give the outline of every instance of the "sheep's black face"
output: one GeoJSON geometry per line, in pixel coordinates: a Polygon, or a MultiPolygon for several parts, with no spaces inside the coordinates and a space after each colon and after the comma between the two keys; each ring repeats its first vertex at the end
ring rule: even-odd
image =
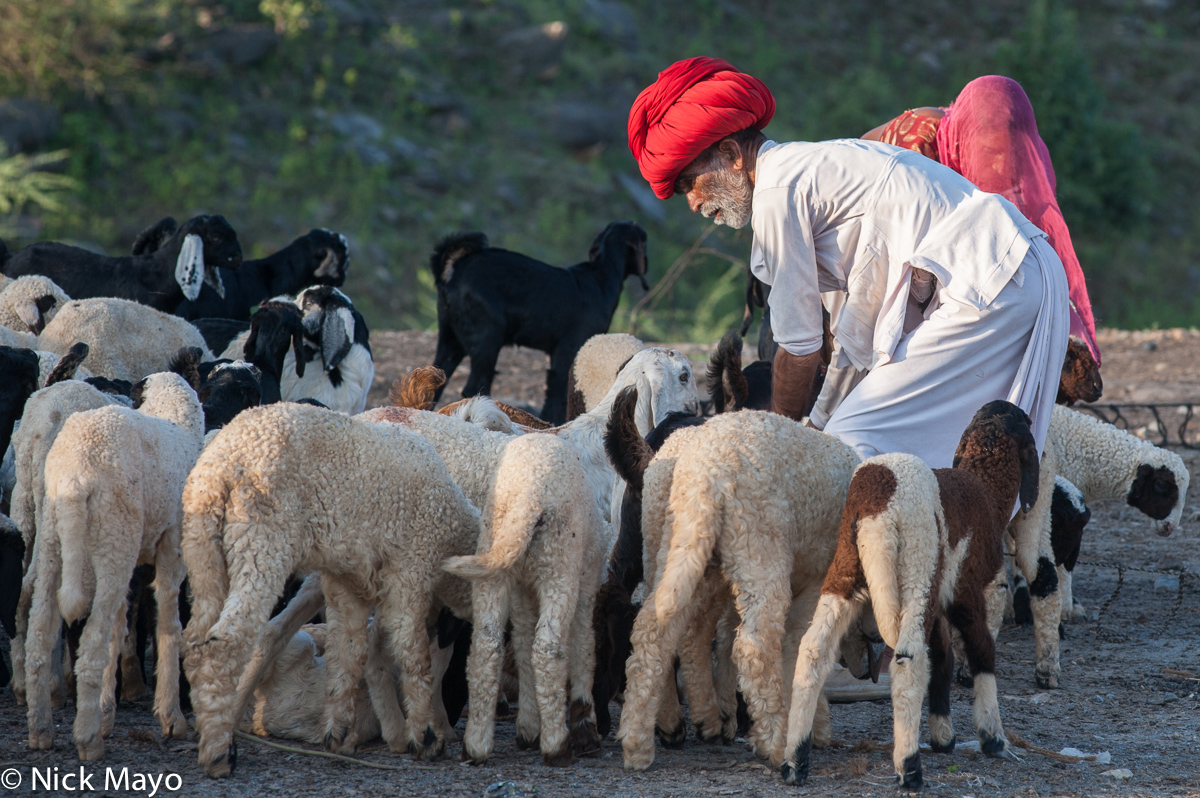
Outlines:
{"type": "Polygon", "coordinates": [[[222,428],[244,409],[261,404],[261,373],[252,365],[231,365],[215,367],[197,393],[203,406],[205,418],[205,431],[222,428]]]}
{"type": "Polygon", "coordinates": [[[344,285],[349,259],[349,247],[345,236],[323,229],[311,230],[308,236],[313,246],[312,283],[321,285],[338,286],[344,285]]]}
{"type": "Polygon", "coordinates": [[[1079,338],[1072,336],[1069,341],[1060,377],[1058,403],[1070,405],[1077,401],[1095,402],[1102,396],[1103,384],[1098,365],[1084,342],[1079,338]]]}
{"type": "Polygon", "coordinates": [[[242,262],[242,252],[236,233],[222,215],[200,216],[200,222],[191,232],[199,235],[203,244],[205,266],[209,268],[220,267],[236,270],[242,262]]]}
{"type": "Polygon", "coordinates": [[[1179,491],[1174,473],[1165,466],[1156,468],[1149,464],[1143,462],[1138,468],[1135,478],[1127,496],[1127,502],[1154,520],[1163,520],[1171,513],[1179,499],[1179,491]]]}

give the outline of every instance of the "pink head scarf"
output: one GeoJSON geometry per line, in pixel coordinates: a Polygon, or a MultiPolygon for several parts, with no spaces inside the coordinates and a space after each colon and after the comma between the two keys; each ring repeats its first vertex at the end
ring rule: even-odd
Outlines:
{"type": "Polygon", "coordinates": [[[1027,95],[1016,81],[1002,76],[985,76],[969,82],[948,109],[937,130],[938,160],[961,174],[984,191],[1000,194],[1014,203],[1028,219],[1047,234],[1048,240],[1065,267],[1071,303],[1070,333],[1082,338],[1099,365],[1100,355],[1095,335],[1095,324],[1082,270],[1073,248],[1069,232],[1056,199],[1056,179],[1047,148],[1038,133],[1033,110],[1027,95]]]}

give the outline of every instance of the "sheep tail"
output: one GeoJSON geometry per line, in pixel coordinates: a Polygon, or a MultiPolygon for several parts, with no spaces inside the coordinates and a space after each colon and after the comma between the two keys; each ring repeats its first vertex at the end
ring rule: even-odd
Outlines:
{"type": "Polygon", "coordinates": [[[737,330],[730,330],[719,342],[716,350],[710,359],[706,374],[707,389],[713,399],[716,412],[720,413],[740,409],[746,405],[749,392],[748,384],[742,369],[742,339],[737,330]]]}
{"type": "Polygon", "coordinates": [[[67,354],[62,357],[54,367],[48,377],[44,387],[48,387],[62,381],[70,379],[74,376],[76,371],[89,354],[89,346],[83,342],[78,342],[71,346],[67,354]]]}
{"type": "Polygon", "coordinates": [[[391,406],[429,411],[433,410],[436,400],[437,392],[447,381],[443,370],[435,366],[417,368],[398,380],[394,381],[388,395],[388,401],[391,406]]]}
{"type": "Polygon", "coordinates": [[[655,605],[658,624],[663,625],[690,601],[712,557],[721,527],[725,522],[725,510],[720,499],[714,501],[712,497],[722,495],[713,481],[726,478],[699,470],[684,474],[676,473],[668,514],[668,528],[664,530],[664,540],[670,540],[666,561],[655,592],[655,605]]]}
{"type": "Polygon", "coordinates": [[[472,580],[486,579],[513,568],[523,557],[537,531],[546,523],[545,512],[538,512],[535,517],[536,505],[529,506],[523,513],[517,506],[510,505],[510,509],[496,526],[489,550],[480,554],[447,558],[442,568],[453,575],[472,580]]]}
{"type": "Polygon", "coordinates": [[[203,359],[203,351],[198,347],[181,347],[176,354],[170,361],[167,370],[179,375],[191,386],[194,391],[199,391],[202,380],[199,367],[203,359]]]}
{"type": "Polygon", "coordinates": [[[636,387],[630,386],[622,390],[613,403],[604,435],[605,451],[616,472],[630,487],[639,492],[643,489],[643,474],[656,453],[642,436],[636,425],[636,412],[638,393],[636,387]]]}
{"type": "Polygon", "coordinates": [[[489,247],[488,239],[483,233],[477,232],[455,233],[441,240],[436,246],[430,263],[435,282],[439,285],[443,285],[449,282],[453,275],[453,269],[456,262],[462,258],[489,247]]]}
{"type": "Polygon", "coordinates": [[[58,481],[52,495],[48,489],[44,518],[47,529],[41,533],[61,542],[61,583],[57,593],[61,616],[68,624],[87,616],[90,611],[91,599],[85,586],[95,581],[89,578],[90,564],[88,554],[89,549],[79,540],[89,527],[88,499],[89,492],[85,484],[73,477],[64,477],[58,481]]]}

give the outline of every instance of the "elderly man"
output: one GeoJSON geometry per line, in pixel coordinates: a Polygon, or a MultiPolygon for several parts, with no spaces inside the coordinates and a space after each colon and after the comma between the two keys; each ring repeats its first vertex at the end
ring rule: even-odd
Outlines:
{"type": "Polygon", "coordinates": [[[641,171],[661,199],[684,193],[692,210],[729,227],[753,226],[751,270],[772,288],[768,302],[779,350],[774,361],[774,410],[800,420],[810,409],[809,390],[822,343],[822,302],[829,311],[835,343],[833,377],[810,421],[854,446],[863,457],[900,450],[920,456],[932,467],[950,467],[960,436],[977,409],[989,400],[1008,399],[1030,414],[1039,451],[1044,443],[1068,338],[1068,293],[1063,267],[1043,234],[1005,198],[981,191],[957,173],[913,151],[866,140],[776,143],[760,133],[774,115],[774,100],[765,84],[718,59],[701,57],[675,63],[637,97],[629,116],[629,143],[641,171]]]}

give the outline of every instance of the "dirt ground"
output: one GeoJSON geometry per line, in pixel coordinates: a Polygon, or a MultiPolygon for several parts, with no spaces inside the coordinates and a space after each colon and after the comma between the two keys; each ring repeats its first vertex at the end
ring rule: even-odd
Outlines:
{"type": "MultiPolygon", "coordinates": [[[[1187,573],[1180,593],[1175,576],[1127,570],[1121,591],[1099,624],[1096,613],[1117,587],[1117,571],[1106,563],[1149,569],[1200,569],[1200,503],[1192,499],[1185,510],[1182,527],[1168,540],[1156,536],[1149,520],[1119,501],[1095,504],[1075,579],[1076,598],[1088,608],[1088,620],[1068,624],[1062,647],[1062,688],[1043,692],[1034,687],[1032,632],[1007,625],[1001,632],[998,649],[999,690],[1005,727],[1035,746],[1056,751],[1067,746],[1110,757],[1108,763],[1065,763],[1018,749],[1022,761],[996,761],[968,752],[923,756],[927,794],[949,796],[1200,795],[1200,648],[1200,580],[1187,573]]],[[[250,741],[240,741],[238,767],[231,780],[207,782],[197,764],[194,742],[155,743],[149,702],[122,706],[104,761],[87,766],[96,794],[149,794],[151,790],[104,789],[105,770],[178,774],[183,787],[173,793],[161,786],[157,793],[205,796],[324,795],[482,796],[491,783],[511,780],[527,795],[608,798],[631,796],[758,796],[813,795],[844,797],[894,794],[890,757],[891,709],[887,700],[833,706],[835,747],[813,753],[814,774],[805,788],[788,788],[740,742],[730,746],[702,746],[690,732],[684,750],[658,750],[655,765],[644,774],[624,771],[618,743],[606,740],[603,756],[560,769],[545,768],[534,753],[516,749],[511,719],[498,724],[496,753],[489,764],[474,768],[458,762],[460,746],[454,743],[445,762],[420,764],[377,747],[359,753],[363,760],[402,767],[399,771],[376,770],[269,749],[250,741]]],[[[1103,333],[1105,402],[1200,402],[1200,334],[1180,330],[1143,333],[1103,333]]],[[[79,767],[71,740],[72,708],[56,713],[58,736],[52,753],[33,755],[27,750],[25,715],[6,688],[0,694],[0,770],[14,767],[24,782],[9,794],[30,792],[30,767],[76,773],[79,767]]],[[[370,404],[383,402],[390,381],[413,367],[433,362],[434,336],[427,332],[373,332],[378,379],[370,404]]],[[[493,394],[535,407],[541,404],[546,356],[525,350],[504,352],[493,394]]],[[[953,715],[960,742],[973,739],[970,690],[954,687],[953,715]]],[[[456,398],[467,373],[463,364],[446,393],[446,401],[456,398]]],[[[1179,448],[1197,483],[1200,453],[1179,448]]],[[[700,368],[707,348],[693,345],[686,352],[700,368]]]]}

